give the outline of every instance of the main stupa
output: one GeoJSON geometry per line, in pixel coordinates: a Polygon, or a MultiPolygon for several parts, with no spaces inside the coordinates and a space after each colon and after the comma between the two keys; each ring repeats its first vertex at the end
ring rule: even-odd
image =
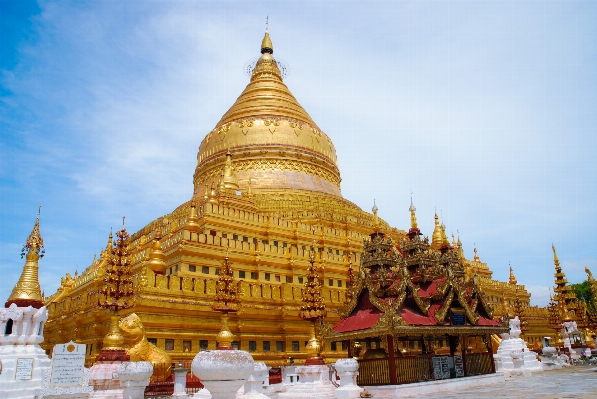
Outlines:
{"type": "MultiPolygon", "coordinates": [[[[284,83],[280,67],[273,55],[274,46],[267,31],[261,45],[261,54],[252,71],[249,83],[232,106],[200,143],[193,178],[194,196],[169,214],[158,217],[130,237],[131,266],[134,277],[134,305],[121,314],[136,313],[141,324],[132,331],[123,331],[128,346],[137,353],[152,344],[167,352],[173,361],[190,361],[198,350],[216,349],[215,335],[220,329],[220,315],[212,309],[218,275],[224,259],[230,263],[241,294],[241,311],[230,315],[229,326],[236,339],[231,345],[251,352],[256,361],[267,361],[271,364],[286,362],[291,356],[300,364],[307,356],[305,346],[309,336],[309,324],[300,318],[301,290],[306,282],[312,245],[319,275],[325,284],[322,295],[328,310],[326,321],[334,323],[340,320],[338,313],[344,302],[351,264],[356,267],[366,237],[376,228],[383,231],[397,243],[406,233],[391,226],[342,197],[336,151],[332,142],[298,102],[284,83]]],[[[110,313],[98,308],[98,288],[102,285],[112,239],[111,233],[106,248],[80,275],[67,273],[56,293],[44,299],[50,314],[46,329],[45,348],[71,340],[88,345],[87,361],[91,364],[101,349],[103,339],[110,326],[110,313]]],[[[338,342],[324,348],[323,356],[330,361],[347,356],[345,344],[338,342]]],[[[529,296],[524,286],[499,286],[501,294],[513,297],[515,289],[527,303],[529,296]]],[[[492,274],[484,263],[465,261],[469,270],[481,269],[489,282],[492,274]]],[[[435,246],[449,245],[442,225],[442,232],[434,232],[435,246]]],[[[497,290],[490,300],[499,301],[497,290]]]]}

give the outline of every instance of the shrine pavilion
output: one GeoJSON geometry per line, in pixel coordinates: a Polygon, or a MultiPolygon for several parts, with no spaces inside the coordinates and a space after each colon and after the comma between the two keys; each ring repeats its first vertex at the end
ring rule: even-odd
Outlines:
{"type": "MultiPolygon", "coordinates": [[[[495,373],[491,335],[507,332],[509,328],[493,318],[493,309],[474,278],[466,279],[460,248],[450,245],[436,215],[432,242],[422,237],[416,221],[415,208],[411,203],[411,227],[404,239],[397,242],[382,232],[377,222],[372,234],[365,240],[359,270],[352,279],[345,306],[340,312],[342,319],[332,327],[322,328],[325,342],[348,341],[349,356],[358,357],[359,365],[358,385],[365,386],[389,384],[393,385],[423,381],[495,373]]],[[[377,220],[377,207],[372,210],[377,220]]]]}

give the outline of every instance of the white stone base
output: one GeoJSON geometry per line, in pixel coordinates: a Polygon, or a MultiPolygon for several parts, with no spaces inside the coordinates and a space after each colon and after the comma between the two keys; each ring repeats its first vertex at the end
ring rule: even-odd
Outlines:
{"type": "Polygon", "coordinates": [[[45,373],[51,366],[51,361],[43,350],[38,344],[33,345],[4,345],[0,346],[0,359],[2,362],[2,372],[0,375],[0,390],[2,399],[30,399],[34,398],[35,392],[43,388],[45,373]],[[31,379],[27,380],[15,380],[16,364],[18,358],[29,359],[33,359],[33,366],[31,379]]]}
{"type": "Polygon", "coordinates": [[[327,381],[327,384],[321,382],[307,383],[298,383],[287,386],[286,392],[278,394],[278,399],[333,399],[335,387],[331,382],[327,381]]]}
{"type": "Polygon", "coordinates": [[[364,389],[358,386],[354,385],[350,385],[346,386],[337,387],[334,391],[334,399],[347,399],[360,398],[360,393],[364,391],[364,389]]]}
{"type": "Polygon", "coordinates": [[[109,390],[97,390],[93,392],[89,398],[90,399],[124,399],[123,394],[123,390],[121,389],[111,389],[109,390]]]}
{"type": "Polygon", "coordinates": [[[212,399],[212,396],[210,392],[205,387],[198,392],[194,393],[193,398],[196,399],[212,399]]]}
{"type": "Polygon", "coordinates": [[[479,386],[486,386],[492,384],[502,383],[506,380],[503,374],[491,374],[479,376],[466,377],[444,380],[416,383],[402,385],[384,386],[368,386],[364,388],[376,399],[383,398],[393,399],[421,395],[430,395],[446,391],[468,389],[479,386]]]}

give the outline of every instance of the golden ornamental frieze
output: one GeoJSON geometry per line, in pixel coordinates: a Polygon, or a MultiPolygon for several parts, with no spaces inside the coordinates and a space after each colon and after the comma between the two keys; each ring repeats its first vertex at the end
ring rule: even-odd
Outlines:
{"type": "MultiPolygon", "coordinates": [[[[340,187],[341,179],[337,169],[329,170],[329,165],[313,158],[310,163],[306,160],[277,158],[267,158],[255,156],[255,159],[236,160],[234,163],[234,169],[238,172],[254,170],[276,170],[303,173],[321,178],[332,183],[337,187],[340,187]]],[[[217,181],[221,176],[224,170],[224,165],[212,166],[206,164],[197,170],[195,181],[197,185],[202,186],[209,182],[217,181]]]]}

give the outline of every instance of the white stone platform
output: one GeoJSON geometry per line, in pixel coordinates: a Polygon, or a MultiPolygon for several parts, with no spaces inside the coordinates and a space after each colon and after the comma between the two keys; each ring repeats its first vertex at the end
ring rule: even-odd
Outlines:
{"type": "Polygon", "coordinates": [[[374,399],[388,398],[389,399],[409,397],[414,397],[420,395],[432,395],[441,392],[456,390],[461,391],[468,390],[475,387],[484,387],[488,385],[504,383],[505,379],[504,374],[490,374],[487,375],[457,378],[442,380],[417,383],[399,385],[377,386],[368,386],[364,387],[366,391],[373,395],[374,399]]]}

